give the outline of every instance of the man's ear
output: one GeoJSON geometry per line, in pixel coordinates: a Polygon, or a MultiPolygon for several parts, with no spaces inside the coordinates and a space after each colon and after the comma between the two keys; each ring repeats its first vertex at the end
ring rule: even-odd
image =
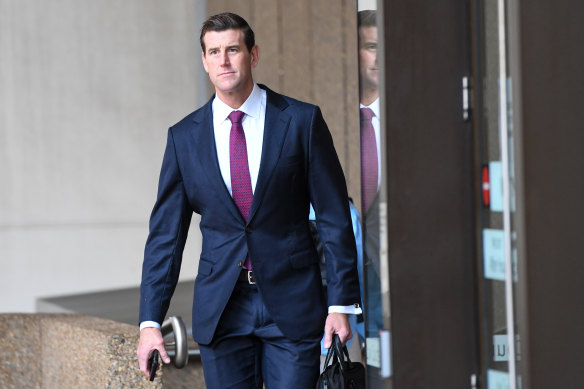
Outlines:
{"type": "Polygon", "coordinates": [[[202,53],[202,60],[203,66],[206,72],[208,73],[208,68],[206,60],[205,52],[203,50],[202,53]]]}
{"type": "Polygon", "coordinates": [[[259,61],[259,47],[260,46],[254,45],[251,50],[250,55],[251,53],[251,67],[254,68],[256,67],[259,61]]]}

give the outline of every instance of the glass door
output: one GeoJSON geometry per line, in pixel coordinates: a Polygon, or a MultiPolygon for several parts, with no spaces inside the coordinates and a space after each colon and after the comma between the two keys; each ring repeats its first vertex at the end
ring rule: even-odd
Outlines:
{"type": "Polygon", "coordinates": [[[521,381],[517,374],[517,364],[520,360],[520,340],[517,328],[514,297],[517,279],[515,242],[516,235],[513,223],[515,204],[515,181],[513,151],[512,94],[508,62],[509,58],[506,15],[507,0],[484,0],[475,2],[475,56],[477,113],[476,119],[480,176],[479,246],[481,295],[482,365],[482,374],[486,389],[519,389],[521,381]]]}
{"type": "Polygon", "coordinates": [[[364,329],[362,333],[365,345],[365,361],[367,366],[368,388],[391,388],[391,351],[389,293],[389,274],[387,256],[387,238],[386,234],[387,206],[385,187],[385,136],[383,127],[380,81],[382,71],[380,67],[378,38],[381,30],[377,0],[357,0],[357,18],[359,81],[360,138],[361,186],[361,211],[363,226],[363,270],[365,321],[364,329]]]}
{"type": "Polygon", "coordinates": [[[359,1],[358,46],[360,92],[361,126],[362,212],[364,239],[365,339],[368,388],[392,388],[401,389],[434,387],[457,388],[467,387],[478,370],[476,320],[476,267],[474,230],[476,226],[473,198],[473,148],[472,125],[461,113],[461,77],[469,74],[469,10],[457,0],[447,0],[439,4],[420,1],[401,2],[359,1]],[[375,147],[366,147],[373,142],[364,134],[373,127],[375,147]],[[374,13],[376,21],[371,25],[364,18],[374,13]]]}

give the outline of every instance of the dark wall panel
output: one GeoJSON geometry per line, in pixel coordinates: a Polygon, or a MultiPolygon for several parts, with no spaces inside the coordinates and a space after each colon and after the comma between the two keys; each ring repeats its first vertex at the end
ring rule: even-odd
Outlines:
{"type": "Polygon", "coordinates": [[[414,1],[385,3],[386,101],[387,144],[388,154],[389,250],[394,376],[394,388],[469,388],[471,374],[477,370],[475,316],[476,295],[472,175],[472,128],[462,120],[461,78],[468,73],[468,10],[464,2],[451,0],[440,2],[414,1]]]}
{"type": "Polygon", "coordinates": [[[580,388],[584,379],[584,299],[581,286],[584,273],[582,227],[584,219],[584,111],[582,107],[582,92],[584,88],[584,31],[581,24],[584,13],[584,2],[541,0],[528,3],[522,2],[518,8],[520,59],[519,89],[518,97],[521,101],[519,155],[522,172],[522,217],[524,221],[523,241],[524,250],[519,257],[519,274],[522,292],[519,318],[523,363],[518,364],[529,388],[580,388]]]}

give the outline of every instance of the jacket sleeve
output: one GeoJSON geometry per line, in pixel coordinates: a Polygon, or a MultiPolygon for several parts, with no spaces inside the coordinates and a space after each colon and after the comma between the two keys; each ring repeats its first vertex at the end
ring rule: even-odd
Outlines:
{"type": "Polygon", "coordinates": [[[192,214],[184,188],[175,148],[172,127],[168,132],[168,137],[160,174],[157,198],[150,218],[149,233],[145,248],[140,291],[140,308],[139,321],[154,321],[160,323],[164,320],[170,301],[178,281],[184,247],[192,214]]]}
{"type": "Polygon", "coordinates": [[[316,108],[312,117],[309,144],[309,170],[308,175],[310,200],[315,210],[318,230],[323,245],[326,262],[328,306],[347,306],[361,303],[357,267],[357,253],[349,207],[349,202],[344,175],[334,147],[333,140],[319,108],[316,108]]]}

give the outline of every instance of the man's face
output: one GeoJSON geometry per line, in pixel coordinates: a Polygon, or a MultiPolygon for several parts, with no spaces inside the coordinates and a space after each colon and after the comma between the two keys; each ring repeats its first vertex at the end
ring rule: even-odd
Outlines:
{"type": "Polygon", "coordinates": [[[243,40],[243,32],[240,30],[229,29],[221,32],[211,31],[207,32],[203,38],[205,45],[205,52],[201,53],[204,67],[209,76],[212,83],[215,87],[217,94],[222,95],[241,92],[246,93],[250,92],[253,86],[253,82],[251,69],[257,65],[259,58],[259,50],[256,45],[249,52],[243,40]]]}
{"type": "Polygon", "coordinates": [[[359,27],[359,68],[361,88],[370,89],[378,89],[378,76],[377,53],[377,27],[370,26],[359,27]]]}

